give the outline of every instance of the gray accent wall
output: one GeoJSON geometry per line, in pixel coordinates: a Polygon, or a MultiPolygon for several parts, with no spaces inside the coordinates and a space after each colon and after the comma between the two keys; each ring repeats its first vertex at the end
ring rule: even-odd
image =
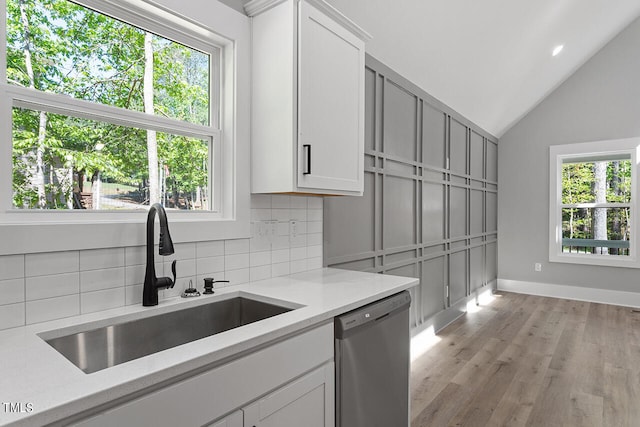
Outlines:
{"type": "Polygon", "coordinates": [[[327,197],[324,204],[324,263],[332,267],[415,277],[420,279],[420,285],[412,291],[412,326],[417,329],[434,317],[452,307],[466,305],[466,300],[497,278],[497,140],[372,57],[367,55],[366,63],[365,116],[365,189],[363,197],[327,197]]]}
{"type": "MultiPolygon", "coordinates": [[[[605,46],[500,139],[499,152],[500,187],[498,204],[499,234],[498,270],[500,279],[635,292],[640,292],[640,273],[637,269],[550,263],[548,251],[549,203],[549,145],[617,139],[640,136],[640,20],[636,20],[605,46]],[[542,263],[542,272],[534,272],[534,262],[542,263]]],[[[561,55],[571,54],[569,45],[561,55]]]]}

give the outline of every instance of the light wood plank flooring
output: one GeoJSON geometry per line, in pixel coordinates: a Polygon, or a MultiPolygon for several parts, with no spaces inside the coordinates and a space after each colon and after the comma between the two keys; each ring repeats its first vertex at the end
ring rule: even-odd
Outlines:
{"type": "Polygon", "coordinates": [[[468,313],[437,334],[440,340],[411,364],[412,427],[435,426],[616,426],[640,426],[640,313],[625,307],[499,292],[494,300],[473,313],[468,313]]]}

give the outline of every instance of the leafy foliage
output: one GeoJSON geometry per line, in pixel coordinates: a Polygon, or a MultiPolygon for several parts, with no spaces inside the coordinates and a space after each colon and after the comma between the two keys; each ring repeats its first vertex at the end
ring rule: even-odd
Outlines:
{"type": "MultiPolygon", "coordinates": [[[[144,112],[143,88],[145,31],[65,0],[7,0],[7,75],[9,83],[129,110],[144,112]],[[33,79],[28,73],[33,68],[33,79]]],[[[33,208],[41,205],[35,183],[35,170],[41,166],[45,169],[46,209],[66,209],[72,206],[73,192],[79,192],[85,184],[84,178],[100,177],[104,180],[134,186],[141,190],[120,195],[131,204],[145,204],[149,175],[147,165],[146,130],[46,112],[46,129],[41,129],[40,112],[23,108],[13,108],[13,177],[14,207],[33,208]],[[44,165],[38,165],[35,153],[42,148],[44,165]],[[45,135],[43,147],[39,146],[38,135],[45,135]]],[[[153,36],[154,60],[154,113],[186,122],[209,125],[209,102],[210,59],[208,55],[161,37],[153,36]]],[[[199,190],[208,188],[208,141],[158,132],[159,167],[166,171],[164,185],[169,207],[192,209],[199,190]]]]}
{"type": "MultiPolygon", "coordinates": [[[[597,209],[605,210],[607,214],[607,240],[630,240],[630,211],[629,207],[609,208],[587,207],[574,206],[596,201],[595,179],[595,162],[578,162],[563,164],[562,173],[562,204],[566,206],[562,209],[563,229],[563,237],[575,239],[594,239],[594,215],[597,209]]],[[[631,160],[626,160],[607,161],[606,168],[606,203],[631,203],[631,160]]],[[[617,250],[613,250],[614,255],[617,250]]]]}

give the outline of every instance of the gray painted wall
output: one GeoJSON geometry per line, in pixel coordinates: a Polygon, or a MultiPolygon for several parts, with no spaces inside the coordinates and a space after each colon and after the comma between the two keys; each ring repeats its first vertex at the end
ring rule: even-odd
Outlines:
{"type": "Polygon", "coordinates": [[[496,254],[497,224],[497,142],[494,138],[373,58],[367,55],[365,94],[365,188],[364,197],[330,197],[325,199],[324,226],[325,264],[334,267],[408,276],[420,278],[421,285],[412,291],[412,318],[414,328],[433,325],[438,330],[451,316],[440,316],[441,322],[426,323],[449,309],[455,315],[466,308],[466,300],[497,278],[496,254]]]}
{"type": "Polygon", "coordinates": [[[640,272],[636,269],[548,263],[549,145],[624,138],[640,136],[640,20],[636,20],[579,69],[547,98],[512,128],[499,141],[499,182],[498,227],[499,231],[498,278],[526,281],[640,292],[640,272]],[[534,262],[542,262],[542,272],[534,272],[534,262]]]}

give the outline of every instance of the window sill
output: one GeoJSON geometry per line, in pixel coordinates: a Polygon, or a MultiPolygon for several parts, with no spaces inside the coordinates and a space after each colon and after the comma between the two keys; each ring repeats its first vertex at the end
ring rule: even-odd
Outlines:
{"type": "Polygon", "coordinates": [[[549,261],[556,263],[579,264],[598,266],[631,268],[640,268],[640,264],[636,258],[631,256],[624,256],[623,260],[621,256],[594,255],[564,254],[550,254],[549,261]]]}
{"type": "MultiPolygon", "coordinates": [[[[80,222],[71,218],[64,220],[37,221],[25,222],[21,214],[22,219],[17,218],[0,221],[0,255],[106,248],[146,245],[146,212],[139,212],[136,219],[95,219],[80,222]]],[[[174,243],[246,238],[250,237],[250,222],[248,210],[234,219],[212,218],[213,214],[204,213],[196,218],[177,217],[168,212],[169,226],[174,243]]]]}

